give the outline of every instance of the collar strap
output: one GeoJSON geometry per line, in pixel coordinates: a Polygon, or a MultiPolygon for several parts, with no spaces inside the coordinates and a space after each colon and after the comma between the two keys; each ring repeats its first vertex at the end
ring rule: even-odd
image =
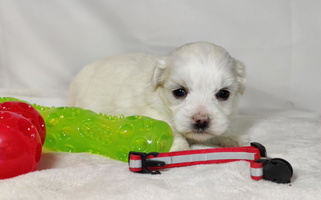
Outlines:
{"type": "Polygon", "coordinates": [[[251,143],[251,146],[241,147],[216,148],[182,151],[163,153],[152,152],[147,154],[140,152],[130,152],[128,161],[129,163],[129,170],[133,172],[155,174],[160,174],[159,169],[206,164],[226,163],[236,161],[246,161],[250,162],[250,175],[253,180],[258,180],[265,179],[280,183],[289,183],[293,173],[291,165],[286,161],[282,159],[266,159],[266,151],[264,146],[258,143],[251,143]]]}

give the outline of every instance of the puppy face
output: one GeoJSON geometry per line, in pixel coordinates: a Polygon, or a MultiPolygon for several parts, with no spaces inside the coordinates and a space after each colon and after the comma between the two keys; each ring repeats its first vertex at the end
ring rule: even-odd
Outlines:
{"type": "Polygon", "coordinates": [[[169,109],[172,115],[172,123],[175,129],[188,139],[200,142],[204,141],[214,136],[223,134],[227,129],[229,125],[229,117],[236,109],[239,95],[243,93],[245,80],[244,65],[234,59],[221,47],[209,43],[199,42],[184,45],[176,50],[156,67],[154,74],[154,81],[155,87],[159,89],[162,99],[169,109]]]}

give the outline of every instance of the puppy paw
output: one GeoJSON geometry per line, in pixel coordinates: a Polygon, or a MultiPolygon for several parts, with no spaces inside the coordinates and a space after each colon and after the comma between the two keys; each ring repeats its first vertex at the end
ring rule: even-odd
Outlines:
{"type": "Polygon", "coordinates": [[[237,147],[242,145],[239,141],[237,137],[233,136],[218,136],[216,137],[211,140],[211,144],[220,146],[221,147],[237,147]]]}
{"type": "Polygon", "coordinates": [[[189,150],[191,149],[188,143],[184,144],[177,144],[173,143],[172,148],[171,146],[170,152],[176,151],[180,151],[189,150]]]}
{"type": "Polygon", "coordinates": [[[187,141],[184,137],[180,136],[175,136],[174,139],[172,146],[170,150],[170,152],[177,151],[189,150],[191,149],[188,142],[187,141]]]}
{"type": "Polygon", "coordinates": [[[217,148],[220,146],[212,145],[198,144],[193,144],[192,146],[191,144],[191,149],[194,149],[192,150],[197,149],[206,149],[213,148],[217,148]]]}

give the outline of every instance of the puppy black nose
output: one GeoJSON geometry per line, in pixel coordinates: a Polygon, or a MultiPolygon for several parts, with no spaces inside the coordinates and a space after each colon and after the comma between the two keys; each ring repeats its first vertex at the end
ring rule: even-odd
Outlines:
{"type": "Polygon", "coordinates": [[[209,124],[209,122],[207,121],[197,120],[195,124],[194,125],[195,128],[198,129],[203,129],[203,130],[207,128],[209,124]]]}
{"type": "Polygon", "coordinates": [[[203,131],[209,127],[209,123],[210,121],[208,116],[206,115],[197,115],[193,116],[193,121],[194,121],[193,125],[194,129],[198,130],[199,131],[203,131]]]}

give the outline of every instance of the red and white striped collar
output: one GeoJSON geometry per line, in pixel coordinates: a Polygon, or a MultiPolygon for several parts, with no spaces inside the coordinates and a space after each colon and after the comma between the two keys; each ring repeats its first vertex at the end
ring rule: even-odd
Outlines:
{"type": "Polygon", "coordinates": [[[239,147],[216,148],[181,151],[163,153],[153,152],[148,154],[140,152],[130,152],[128,162],[130,171],[139,173],[160,174],[159,169],[205,164],[211,164],[224,163],[236,161],[246,161],[250,162],[250,172],[252,180],[259,180],[263,179],[272,181],[278,183],[289,183],[293,173],[292,166],[286,161],[280,158],[270,159],[266,158],[266,151],[264,146],[258,143],[251,143],[251,146],[239,147]]]}

